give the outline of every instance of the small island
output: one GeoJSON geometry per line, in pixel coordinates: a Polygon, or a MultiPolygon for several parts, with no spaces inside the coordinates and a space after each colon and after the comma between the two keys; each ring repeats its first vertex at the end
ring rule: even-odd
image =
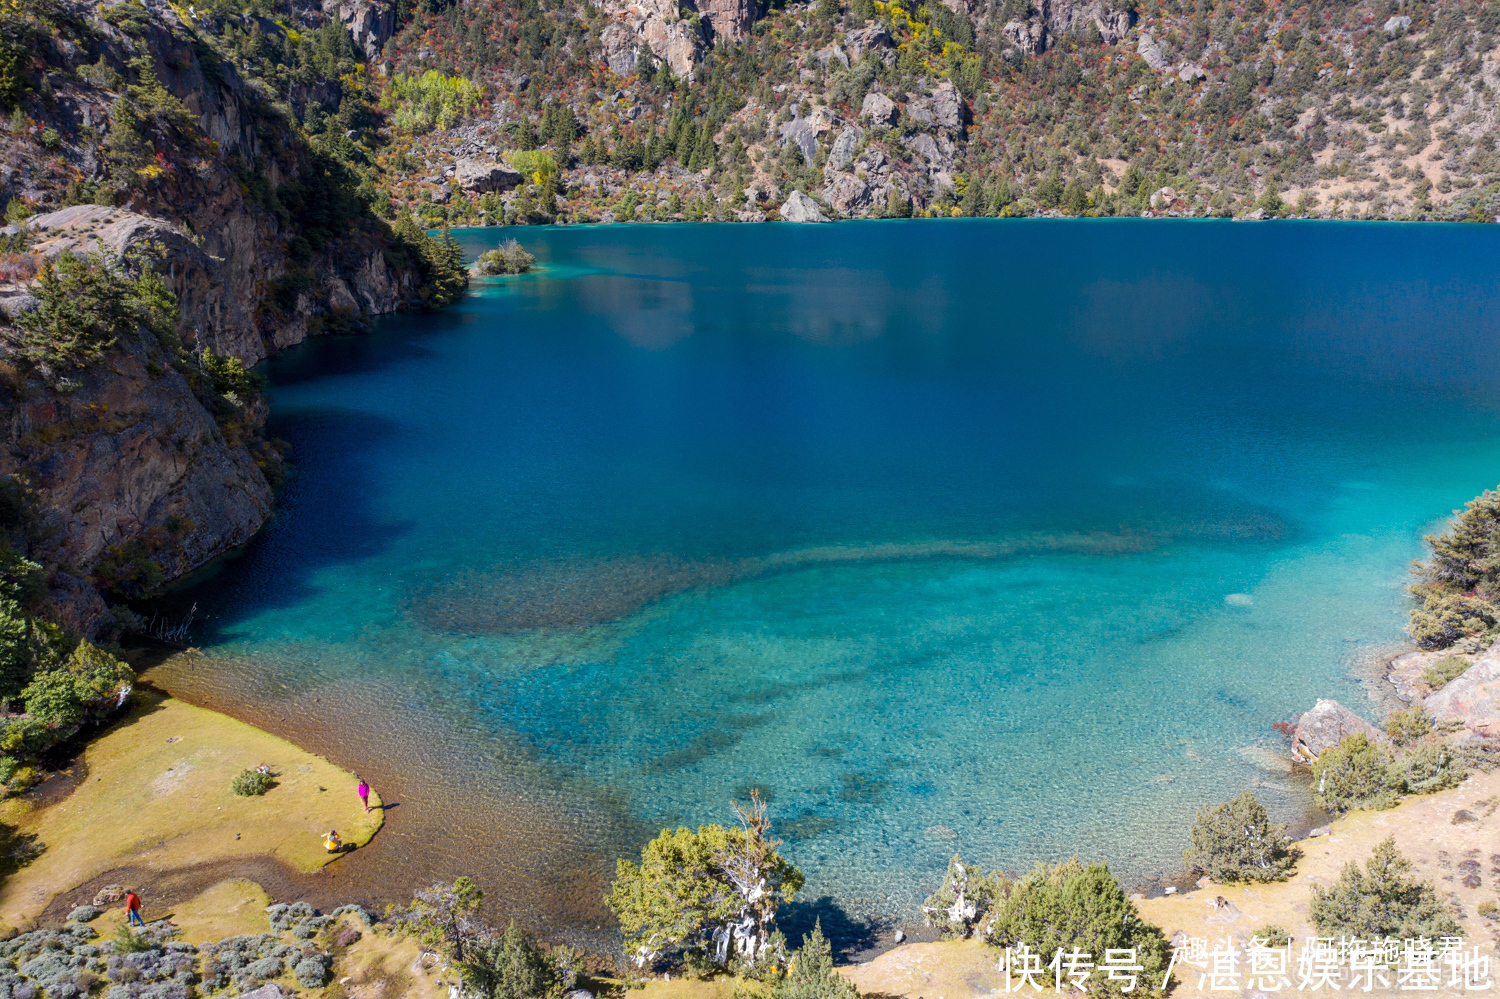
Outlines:
{"type": "Polygon", "coordinates": [[[481,253],[473,265],[473,272],[480,276],[510,275],[524,273],[531,269],[535,261],[535,256],[524,249],[514,238],[507,240],[498,247],[481,253]]]}

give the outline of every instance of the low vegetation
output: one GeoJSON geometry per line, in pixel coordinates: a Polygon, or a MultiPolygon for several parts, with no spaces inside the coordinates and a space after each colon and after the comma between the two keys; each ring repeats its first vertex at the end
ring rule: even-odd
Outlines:
{"type": "Polygon", "coordinates": [[[1472,665],[1472,661],[1462,656],[1447,656],[1435,661],[1423,671],[1423,679],[1433,691],[1439,690],[1463,674],[1472,665]]]}
{"type": "Polygon", "coordinates": [[[271,774],[257,769],[245,769],[235,776],[231,783],[231,792],[237,795],[247,797],[264,795],[275,786],[275,781],[271,774]]]}
{"type": "MultiPolygon", "coordinates": [[[[1432,731],[1429,719],[1424,735],[1407,741],[1406,748],[1393,748],[1359,733],[1348,736],[1338,745],[1323,752],[1312,765],[1318,802],[1325,808],[1339,813],[1355,809],[1382,809],[1392,807],[1402,793],[1425,794],[1457,785],[1469,773],[1469,762],[1448,742],[1432,731]]],[[[1422,726],[1408,717],[1396,728],[1406,733],[1422,726]]]]}
{"type": "Polygon", "coordinates": [[[1200,809],[1191,828],[1191,846],[1183,855],[1188,870],[1203,872],[1219,883],[1281,881],[1288,877],[1299,854],[1287,834],[1285,825],[1273,825],[1266,810],[1252,792],[1247,792],[1232,801],[1200,809]]]}
{"type": "Polygon", "coordinates": [[[1337,881],[1327,887],[1313,885],[1310,916],[1321,936],[1367,940],[1391,937],[1398,939],[1436,938],[1461,935],[1461,930],[1448,905],[1441,900],[1434,885],[1411,876],[1411,863],[1401,855],[1392,836],[1376,847],[1363,871],[1352,861],[1345,867],[1337,881]]]}
{"type": "Polygon", "coordinates": [[[801,946],[796,952],[787,973],[777,980],[771,992],[772,999],[860,999],[858,987],[834,972],[831,944],[822,934],[821,920],[817,920],[811,934],[805,937],[801,946]]]}

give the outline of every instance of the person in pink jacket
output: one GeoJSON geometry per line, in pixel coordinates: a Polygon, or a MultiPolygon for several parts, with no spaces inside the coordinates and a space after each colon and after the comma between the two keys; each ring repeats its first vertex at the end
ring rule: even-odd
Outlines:
{"type": "Polygon", "coordinates": [[[371,811],[368,802],[368,798],[370,791],[368,784],[361,778],[357,788],[357,793],[367,814],[371,811]]]}

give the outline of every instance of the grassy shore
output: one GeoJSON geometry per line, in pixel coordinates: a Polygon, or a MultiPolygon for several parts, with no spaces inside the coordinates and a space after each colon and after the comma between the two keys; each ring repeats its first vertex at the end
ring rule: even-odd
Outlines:
{"type": "MultiPolygon", "coordinates": [[[[127,715],[85,748],[74,788],[54,804],[40,804],[35,795],[0,803],[0,821],[14,828],[13,839],[41,850],[34,860],[8,877],[0,888],[0,922],[16,928],[30,925],[55,897],[118,867],[165,871],[248,855],[269,855],[302,872],[312,872],[336,859],[323,848],[322,835],[334,828],[354,848],[367,844],[383,824],[383,810],[374,794],[366,816],[356,795],[357,777],[285,741],[228,717],[145,690],[137,690],[127,715]],[[268,765],[278,784],[262,797],[240,797],[230,791],[230,780],[243,769],[268,765]]],[[[149,885],[136,885],[144,890],[147,918],[151,918],[149,885]]]]}

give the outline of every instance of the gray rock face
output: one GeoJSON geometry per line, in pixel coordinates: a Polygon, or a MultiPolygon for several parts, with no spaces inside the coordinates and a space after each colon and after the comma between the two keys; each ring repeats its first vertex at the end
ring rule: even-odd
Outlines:
{"type": "Polygon", "coordinates": [[[852,161],[854,153],[859,143],[862,133],[857,127],[851,125],[846,127],[839,135],[832,145],[827,163],[827,169],[834,172],[842,170],[852,161]]]}
{"type": "Polygon", "coordinates": [[[1132,13],[1127,10],[1117,10],[1100,0],[1046,0],[1043,7],[1048,33],[1051,38],[1067,35],[1085,35],[1091,27],[1096,28],[1105,44],[1114,45],[1124,38],[1132,23],[1132,13]]]}
{"type": "Polygon", "coordinates": [[[1393,34],[1399,30],[1405,30],[1410,28],[1412,20],[1409,16],[1397,15],[1389,18],[1383,25],[1383,30],[1387,33],[1393,34]]]}
{"type": "Polygon", "coordinates": [[[884,125],[894,124],[899,114],[897,106],[889,97],[879,93],[871,92],[866,95],[861,107],[861,117],[867,118],[875,124],[884,125]]]}
{"type": "Polygon", "coordinates": [[[832,130],[834,118],[831,110],[823,105],[814,109],[807,117],[795,117],[781,126],[779,131],[782,145],[795,144],[801,152],[806,163],[812,164],[816,154],[818,136],[832,130]]]}
{"type": "Polygon", "coordinates": [[[1500,736],[1500,650],[1484,653],[1460,676],[1423,700],[1424,709],[1437,721],[1460,722],[1467,728],[1483,735],[1500,736]]]}
{"type": "Polygon", "coordinates": [[[1388,742],[1388,736],[1337,701],[1320,699],[1313,708],[1299,718],[1293,741],[1293,755],[1295,759],[1309,762],[1326,750],[1339,744],[1345,737],[1362,732],[1373,741],[1388,742]]]}
{"type": "Polygon", "coordinates": [[[323,0],[324,14],[337,17],[345,26],[355,47],[362,52],[367,60],[375,60],[395,30],[395,5],[367,0],[323,0]]]}
{"type": "Polygon", "coordinates": [[[521,173],[499,162],[474,159],[461,159],[456,162],[454,170],[454,178],[463,189],[476,193],[494,192],[510,190],[521,184],[524,179],[521,173]]]}
{"type": "Polygon", "coordinates": [[[1166,58],[1150,34],[1144,31],[1138,36],[1137,47],[1137,52],[1146,62],[1152,70],[1163,70],[1167,65],[1166,58]]]}
{"type": "Polygon", "coordinates": [[[861,28],[849,30],[845,35],[845,47],[851,60],[856,61],[862,57],[866,51],[873,49],[889,49],[895,47],[892,37],[884,26],[877,23],[861,28]]]}
{"type": "Polygon", "coordinates": [[[804,193],[799,191],[794,191],[783,204],[780,209],[780,214],[783,220],[788,222],[807,223],[824,222],[828,221],[823,215],[814,201],[804,193]]]}
{"type": "Polygon", "coordinates": [[[851,173],[838,173],[826,187],[825,196],[830,206],[843,215],[850,216],[861,214],[871,203],[871,193],[868,184],[862,179],[851,173]]]}
{"type": "Polygon", "coordinates": [[[930,95],[908,101],[908,114],[913,121],[949,131],[960,131],[967,120],[968,111],[967,106],[951,80],[943,79],[934,86],[930,95]]]}

